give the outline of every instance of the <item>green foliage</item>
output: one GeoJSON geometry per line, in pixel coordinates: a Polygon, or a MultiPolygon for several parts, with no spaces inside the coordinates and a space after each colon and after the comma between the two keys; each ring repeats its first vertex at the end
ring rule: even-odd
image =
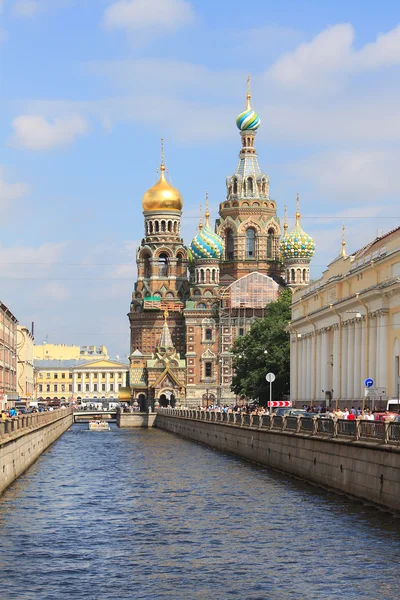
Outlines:
{"type": "Polygon", "coordinates": [[[265,404],[269,399],[269,384],[264,377],[269,372],[274,373],[276,377],[272,389],[273,399],[281,399],[285,395],[289,395],[290,375],[290,341],[289,334],[285,329],[291,319],[291,307],[292,294],[289,289],[284,289],[277,301],[267,305],[265,317],[256,321],[247,335],[236,339],[233,349],[235,373],[232,382],[232,390],[238,395],[243,395],[250,399],[258,398],[261,404],[265,404]]]}

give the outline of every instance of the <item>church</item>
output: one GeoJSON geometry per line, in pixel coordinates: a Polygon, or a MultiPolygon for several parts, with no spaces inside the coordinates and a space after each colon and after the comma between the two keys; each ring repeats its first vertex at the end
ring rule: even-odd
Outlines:
{"type": "Polygon", "coordinates": [[[205,214],[190,245],[186,246],[181,236],[182,196],[168,181],[163,158],[160,168],[160,179],[143,195],[144,237],[137,251],[137,277],[128,314],[130,325],[130,359],[129,380],[131,400],[138,403],[141,409],[180,404],[190,407],[206,406],[217,402],[223,404],[235,402],[236,398],[231,389],[233,370],[232,347],[236,338],[246,334],[255,320],[264,316],[267,305],[277,299],[280,289],[286,285],[298,288],[309,284],[309,264],[315,250],[314,241],[301,229],[298,199],[295,228],[289,234],[286,219],[282,230],[275,201],[269,197],[270,178],[260,169],[255,143],[256,134],[260,124],[259,115],[252,109],[250,87],[248,83],[246,108],[235,120],[242,140],[236,172],[226,178],[227,197],[219,204],[219,217],[211,226],[207,197],[205,214]]]}

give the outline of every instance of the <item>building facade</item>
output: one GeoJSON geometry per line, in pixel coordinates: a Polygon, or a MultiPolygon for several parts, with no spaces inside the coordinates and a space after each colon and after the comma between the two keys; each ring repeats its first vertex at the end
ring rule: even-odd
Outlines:
{"type": "Polygon", "coordinates": [[[35,396],[37,400],[48,401],[59,400],[63,402],[98,399],[118,398],[120,389],[126,386],[128,374],[128,365],[122,362],[103,359],[89,361],[85,360],[55,360],[35,361],[35,396]]]}
{"type": "Polygon", "coordinates": [[[34,395],[34,337],[32,331],[25,327],[18,325],[17,328],[17,392],[20,400],[28,402],[33,399],[34,395]]]}
{"type": "Polygon", "coordinates": [[[6,405],[11,406],[14,401],[18,399],[17,386],[17,320],[9,308],[0,301],[0,404],[3,409],[6,405]]]}
{"type": "Polygon", "coordinates": [[[368,407],[383,407],[387,398],[397,398],[399,393],[400,373],[399,361],[400,353],[400,227],[390,232],[373,240],[354,254],[346,256],[344,239],[341,253],[328,267],[321,279],[293,294],[291,331],[291,398],[296,405],[325,402],[332,405],[345,406],[362,406],[366,401],[364,381],[369,377],[374,382],[367,398],[368,407]]]}
{"type": "MultiPolygon", "coordinates": [[[[276,202],[269,195],[270,179],[259,167],[255,141],[260,119],[251,106],[251,96],[248,88],[245,109],[236,120],[241,139],[238,167],[226,180],[226,197],[219,205],[219,214],[214,226],[210,224],[207,197],[205,219],[200,219],[198,230],[188,248],[181,237],[182,195],[168,181],[163,157],[158,182],[144,194],[142,202],[144,221],[144,236],[137,252],[137,278],[128,315],[130,324],[130,377],[131,397],[144,408],[158,403],[165,405],[181,402],[189,406],[207,405],[215,402],[228,403],[236,400],[230,388],[233,374],[232,346],[236,338],[247,333],[255,319],[264,316],[267,304],[277,299],[286,272],[280,246],[281,228],[276,202]]],[[[303,264],[300,269],[307,268],[311,256],[298,256],[296,248],[290,257],[303,264]]],[[[288,242],[287,255],[293,250],[288,242]]]]}

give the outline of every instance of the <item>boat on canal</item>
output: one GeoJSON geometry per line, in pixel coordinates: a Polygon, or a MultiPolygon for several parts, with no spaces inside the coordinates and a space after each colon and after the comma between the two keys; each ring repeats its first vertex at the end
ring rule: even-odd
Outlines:
{"type": "Polygon", "coordinates": [[[89,423],[89,430],[100,431],[109,431],[110,429],[109,425],[106,421],[96,420],[91,420],[89,423]]]}

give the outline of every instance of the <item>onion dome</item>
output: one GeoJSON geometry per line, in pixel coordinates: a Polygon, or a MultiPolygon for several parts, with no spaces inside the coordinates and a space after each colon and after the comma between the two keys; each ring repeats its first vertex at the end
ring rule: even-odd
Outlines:
{"type": "Polygon", "coordinates": [[[207,208],[205,215],[206,223],[204,227],[201,221],[199,225],[199,232],[192,241],[191,246],[191,250],[194,260],[209,259],[214,259],[219,260],[223,254],[224,250],[224,243],[221,237],[213,231],[209,225],[209,218],[210,214],[207,208]]]}
{"type": "Polygon", "coordinates": [[[236,120],[236,125],[240,131],[256,131],[260,125],[261,121],[259,116],[251,107],[250,79],[250,75],[248,78],[248,86],[246,110],[239,114],[236,120]]]}
{"type": "Polygon", "coordinates": [[[172,211],[181,212],[183,204],[183,201],[180,192],[168,182],[165,176],[165,166],[162,162],[160,169],[161,172],[159,180],[155,185],[145,192],[142,199],[142,203],[143,211],[172,211]]]}
{"type": "Polygon", "coordinates": [[[299,204],[299,196],[297,198],[296,224],[292,231],[284,236],[281,241],[280,248],[282,255],[285,260],[292,259],[311,259],[315,252],[315,244],[313,239],[308,234],[304,232],[300,225],[300,216],[298,202],[299,204]]]}

